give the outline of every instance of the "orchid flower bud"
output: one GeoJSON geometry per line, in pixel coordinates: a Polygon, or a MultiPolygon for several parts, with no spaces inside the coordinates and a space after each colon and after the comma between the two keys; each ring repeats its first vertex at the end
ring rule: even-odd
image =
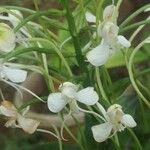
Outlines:
{"type": "Polygon", "coordinates": [[[11,51],[15,48],[16,44],[15,42],[16,38],[14,33],[12,29],[6,24],[2,23],[0,23],[0,51],[6,52],[7,53],[11,51]]]}

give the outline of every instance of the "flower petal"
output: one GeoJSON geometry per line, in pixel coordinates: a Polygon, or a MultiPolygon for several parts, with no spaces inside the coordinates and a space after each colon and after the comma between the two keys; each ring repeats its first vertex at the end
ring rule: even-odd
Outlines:
{"type": "Polygon", "coordinates": [[[25,81],[25,80],[27,76],[27,71],[19,69],[7,67],[5,66],[3,66],[3,68],[2,72],[5,78],[10,80],[11,81],[16,83],[20,83],[24,81],[25,81]]]}
{"type": "Polygon", "coordinates": [[[87,105],[93,105],[97,103],[99,98],[97,93],[95,92],[93,87],[89,87],[85,88],[81,90],[78,92],[77,91],[76,100],[77,100],[82,103],[86,104],[87,105]]]}
{"type": "Polygon", "coordinates": [[[96,23],[96,18],[92,13],[88,12],[85,13],[86,19],[87,21],[92,23],[96,23]]]}
{"type": "Polygon", "coordinates": [[[5,115],[3,116],[11,117],[15,118],[17,114],[15,110],[7,108],[3,106],[0,106],[0,114],[5,115]]]}
{"type": "Polygon", "coordinates": [[[14,33],[12,29],[6,24],[2,23],[0,23],[0,34],[1,32],[0,37],[0,50],[4,52],[8,52],[7,53],[13,50],[14,49],[16,44],[15,43],[16,38],[14,33]]]}
{"type": "Polygon", "coordinates": [[[36,130],[40,123],[39,121],[33,119],[22,117],[24,116],[19,115],[18,116],[17,120],[20,127],[26,132],[30,134],[34,133],[36,130]]]}
{"type": "Polygon", "coordinates": [[[17,115],[17,111],[14,105],[9,101],[3,100],[1,103],[0,110],[0,114],[4,115],[4,116],[16,118],[17,115]]]}
{"type": "Polygon", "coordinates": [[[93,65],[96,66],[100,66],[104,64],[105,64],[109,57],[109,50],[108,46],[104,45],[105,44],[100,44],[100,45],[96,47],[92,50],[88,52],[86,56],[88,61],[93,65]]]}
{"type": "Polygon", "coordinates": [[[131,115],[127,114],[123,115],[123,116],[121,120],[121,123],[126,126],[132,128],[136,126],[137,125],[135,121],[131,115]]]}
{"type": "Polygon", "coordinates": [[[128,48],[129,46],[130,48],[131,44],[124,36],[120,35],[119,34],[118,39],[119,43],[124,47],[128,48]]]}
{"type": "Polygon", "coordinates": [[[112,128],[112,125],[108,122],[98,125],[94,126],[91,128],[92,130],[93,135],[95,140],[98,142],[102,142],[106,140],[109,136],[111,132],[112,128]]]}
{"type": "Polygon", "coordinates": [[[51,93],[48,97],[47,105],[48,105],[49,110],[55,113],[59,112],[64,108],[67,103],[62,97],[62,94],[60,93],[51,93]]]}

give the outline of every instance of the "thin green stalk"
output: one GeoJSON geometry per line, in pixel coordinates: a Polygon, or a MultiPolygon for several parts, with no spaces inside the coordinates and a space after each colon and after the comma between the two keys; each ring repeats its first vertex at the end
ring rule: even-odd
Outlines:
{"type": "Polygon", "coordinates": [[[99,68],[97,67],[95,67],[96,77],[99,89],[102,96],[104,100],[108,103],[110,103],[104,89],[100,78],[99,68]]]}
{"type": "Polygon", "coordinates": [[[26,41],[32,41],[41,42],[39,41],[44,42],[45,42],[51,45],[56,53],[57,53],[60,58],[64,64],[67,70],[70,77],[74,77],[73,76],[72,72],[68,63],[64,57],[62,53],[59,49],[58,47],[57,49],[57,46],[55,44],[48,40],[43,38],[33,38],[29,39],[26,39],[26,41]]]}
{"type": "Polygon", "coordinates": [[[132,136],[135,142],[138,147],[139,150],[143,150],[142,146],[140,142],[135,134],[132,130],[133,129],[127,128],[130,133],[132,136]]]}
{"type": "MultiPolygon", "coordinates": [[[[72,133],[68,127],[67,127],[65,123],[64,126],[69,135],[71,136],[74,141],[78,144],[81,149],[81,150],[85,150],[83,146],[82,145],[78,140],[72,133]]],[[[58,115],[61,117],[62,121],[63,119],[63,118],[61,114],[58,115]]]]}
{"type": "MultiPolygon", "coordinates": [[[[14,29],[14,32],[16,32],[23,26],[27,23],[32,20],[40,17],[43,16],[52,15],[50,14],[56,13],[54,11],[50,10],[45,10],[47,11],[36,12],[33,14],[29,16],[23,20],[22,21],[21,23],[17,25],[14,29]]],[[[57,26],[59,26],[57,27],[64,30],[68,30],[66,28],[62,26],[62,23],[60,26],[60,22],[57,22],[57,26]]],[[[56,23],[56,21],[53,20],[51,19],[46,20],[52,22],[53,21],[53,23],[56,23]]]]}
{"type": "MultiPolygon", "coordinates": [[[[54,129],[58,137],[60,137],[60,134],[57,128],[58,127],[55,127],[52,123],[51,125],[54,129]]],[[[58,139],[59,146],[59,150],[63,150],[62,140],[60,139],[58,139]]]]}
{"type": "Polygon", "coordinates": [[[97,28],[99,24],[99,20],[102,20],[103,16],[102,13],[103,15],[103,11],[102,6],[104,2],[104,0],[100,0],[98,4],[96,6],[96,24],[97,28]]]}
{"type": "Polygon", "coordinates": [[[117,11],[118,11],[123,0],[118,0],[116,7],[117,11]]]}
{"type": "MultiPolygon", "coordinates": [[[[54,84],[52,79],[50,75],[49,77],[49,72],[48,68],[47,57],[45,53],[42,53],[43,66],[46,74],[46,80],[45,78],[46,82],[49,82],[47,84],[50,91],[55,91],[54,84]]],[[[38,0],[34,0],[34,2],[35,8],[37,12],[39,11],[38,2],[38,0]]],[[[37,44],[41,49],[42,47],[42,46],[38,41],[37,44]]]]}
{"type": "Polygon", "coordinates": [[[115,145],[115,149],[117,150],[121,150],[120,144],[119,141],[117,134],[115,134],[111,139],[114,145],[115,145]]]}
{"type": "MultiPolygon", "coordinates": [[[[75,122],[78,128],[81,135],[83,139],[84,144],[86,148],[86,150],[88,150],[86,143],[86,139],[84,134],[81,128],[81,126],[75,116],[71,113],[71,115],[75,122]]],[[[65,106],[65,108],[69,113],[69,108],[68,110],[65,106]]]]}
{"type": "Polygon", "coordinates": [[[84,147],[85,145],[86,150],[88,150],[87,143],[84,133],[81,128],[80,126],[81,126],[75,116],[73,114],[71,115],[75,122],[78,128],[81,135],[83,139],[84,147]]]}
{"type": "Polygon", "coordinates": [[[124,21],[123,21],[119,27],[122,28],[126,26],[130,21],[138,15],[145,10],[150,7],[150,4],[148,4],[144,6],[139,9],[133,13],[124,21]]]}
{"type": "Polygon", "coordinates": [[[150,20],[148,19],[149,20],[144,20],[130,25],[125,27],[126,28],[120,28],[120,32],[118,33],[123,33],[130,30],[138,27],[142,25],[149,24],[150,24],[150,20]]]}
{"type": "Polygon", "coordinates": [[[145,94],[146,92],[149,97],[150,97],[150,93],[149,89],[145,86],[138,80],[137,79],[137,83],[145,92],[145,94]]]}
{"type": "Polygon", "coordinates": [[[83,73],[85,71],[88,75],[88,71],[85,63],[83,54],[82,53],[80,45],[78,36],[75,24],[74,19],[69,7],[69,1],[67,0],[61,0],[62,5],[63,5],[66,10],[66,18],[68,23],[69,29],[69,31],[71,35],[75,50],[76,54],[76,58],[80,68],[83,73]]]}
{"type": "Polygon", "coordinates": [[[129,75],[130,80],[135,90],[139,96],[148,107],[150,108],[150,103],[148,101],[143,95],[139,89],[134,79],[133,73],[132,70],[132,66],[135,54],[139,51],[138,50],[146,43],[144,42],[148,39],[145,40],[138,45],[133,51],[131,54],[130,59],[129,57],[129,62],[127,67],[129,75]]]}

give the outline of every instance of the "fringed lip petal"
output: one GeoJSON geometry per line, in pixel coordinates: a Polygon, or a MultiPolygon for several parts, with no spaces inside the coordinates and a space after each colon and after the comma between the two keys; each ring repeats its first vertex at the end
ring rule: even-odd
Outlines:
{"type": "Polygon", "coordinates": [[[87,105],[93,105],[97,103],[99,98],[97,93],[95,92],[93,87],[89,87],[85,88],[81,90],[78,92],[77,91],[76,100],[87,105]]]}
{"type": "Polygon", "coordinates": [[[11,81],[15,83],[20,83],[25,81],[27,76],[27,71],[19,69],[7,67],[5,66],[3,66],[2,72],[5,78],[10,80],[11,81]]]}
{"type": "Polygon", "coordinates": [[[92,50],[88,52],[86,56],[88,61],[93,65],[96,66],[100,66],[104,64],[105,64],[109,57],[109,52],[108,47],[103,44],[100,44],[100,45],[96,47],[92,50]]]}
{"type": "Polygon", "coordinates": [[[126,126],[132,128],[136,126],[137,124],[131,115],[127,114],[123,115],[123,116],[121,120],[121,123],[126,126]]]}
{"type": "Polygon", "coordinates": [[[47,105],[48,105],[49,110],[55,113],[57,113],[61,111],[65,106],[67,103],[65,99],[63,99],[62,94],[58,92],[59,93],[51,93],[48,97],[47,105]]]}
{"type": "Polygon", "coordinates": [[[112,128],[112,125],[108,122],[98,125],[96,125],[91,128],[92,130],[93,136],[95,140],[95,141],[100,142],[102,142],[109,138],[112,128]]]}

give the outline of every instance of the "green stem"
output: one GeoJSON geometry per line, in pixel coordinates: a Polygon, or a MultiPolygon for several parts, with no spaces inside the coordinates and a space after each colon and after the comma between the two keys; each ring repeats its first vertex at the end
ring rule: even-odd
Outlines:
{"type": "Polygon", "coordinates": [[[139,9],[132,14],[124,21],[123,21],[119,27],[122,28],[126,26],[130,21],[138,15],[145,10],[150,7],[150,4],[148,4],[144,6],[139,9]]]}
{"type": "Polygon", "coordinates": [[[86,63],[85,65],[84,57],[81,50],[80,44],[78,38],[78,36],[75,24],[74,19],[69,7],[69,3],[68,5],[69,1],[67,0],[61,0],[61,2],[66,10],[66,17],[68,24],[70,33],[73,41],[76,54],[76,58],[80,68],[82,72],[86,71],[87,73],[86,63]]]}
{"type": "MultiPolygon", "coordinates": [[[[23,20],[20,22],[22,23],[20,23],[14,28],[14,32],[16,32],[23,26],[30,21],[34,19],[38,18],[42,16],[52,15],[53,17],[53,13],[54,14],[57,12],[50,10],[45,10],[47,11],[36,12],[33,14],[29,16],[23,20]]],[[[61,26],[58,25],[59,24],[61,23],[57,22],[58,24],[57,25],[59,26],[58,28],[65,30],[67,30],[67,29],[60,25],[61,26]]],[[[50,19],[47,19],[47,21],[51,21],[50,22],[54,20],[50,19]]],[[[56,23],[55,21],[54,23],[56,23]]]]}
{"type": "Polygon", "coordinates": [[[84,146],[86,147],[86,150],[88,150],[87,145],[86,139],[84,133],[81,128],[81,126],[75,116],[72,114],[72,118],[73,118],[78,128],[81,135],[83,139],[84,146]]]}
{"type": "Polygon", "coordinates": [[[100,89],[100,92],[104,100],[108,103],[110,103],[104,89],[102,85],[102,83],[100,77],[99,68],[97,67],[95,67],[96,77],[99,89],[100,89]]]}
{"type": "Polygon", "coordinates": [[[113,141],[115,145],[116,149],[117,150],[121,150],[121,149],[118,137],[117,132],[114,136],[114,141],[113,141]]]}
{"type": "Polygon", "coordinates": [[[138,50],[146,43],[144,42],[148,39],[145,40],[138,45],[133,51],[131,54],[130,59],[129,57],[129,62],[127,67],[129,75],[130,80],[135,90],[139,96],[148,107],[150,108],[150,103],[148,101],[143,95],[136,84],[136,82],[135,82],[132,70],[132,66],[135,54],[139,51],[138,50]]]}
{"type": "Polygon", "coordinates": [[[99,23],[100,22],[98,21],[103,19],[103,14],[102,16],[103,12],[102,9],[103,11],[102,6],[104,2],[104,0],[100,0],[96,6],[96,25],[98,28],[99,23]]]}
{"type": "Polygon", "coordinates": [[[134,132],[129,128],[127,128],[130,133],[132,136],[135,142],[138,147],[139,150],[143,150],[142,146],[140,142],[134,132]]]}
{"type": "MultiPolygon", "coordinates": [[[[53,43],[50,41],[46,39],[40,38],[33,38],[29,39],[26,39],[26,41],[32,41],[41,42],[45,42],[49,44],[49,45],[53,47],[53,49],[57,54],[60,58],[64,64],[66,68],[66,70],[67,70],[70,77],[73,77],[72,71],[71,71],[70,67],[65,58],[59,49],[60,48],[56,48],[58,47],[53,43]]],[[[7,57],[6,55],[6,59],[4,59],[5,61],[8,60],[8,57],[9,59],[11,55],[12,58],[11,54],[9,57],[8,55],[7,57]]],[[[43,52],[44,54],[44,49],[43,52]]],[[[48,50],[47,52],[49,53],[48,50]]]]}
{"type": "Polygon", "coordinates": [[[147,20],[141,21],[128,26],[124,28],[120,28],[120,32],[118,33],[123,33],[127,31],[138,27],[142,25],[149,24],[150,24],[150,20],[149,19],[147,20]]]}
{"type": "MultiPolygon", "coordinates": [[[[68,133],[72,138],[79,146],[81,150],[85,150],[83,146],[82,145],[78,140],[72,133],[68,127],[67,128],[66,124],[64,124],[64,127],[68,133]]],[[[59,115],[63,121],[63,117],[60,113],[59,115]]]]}

